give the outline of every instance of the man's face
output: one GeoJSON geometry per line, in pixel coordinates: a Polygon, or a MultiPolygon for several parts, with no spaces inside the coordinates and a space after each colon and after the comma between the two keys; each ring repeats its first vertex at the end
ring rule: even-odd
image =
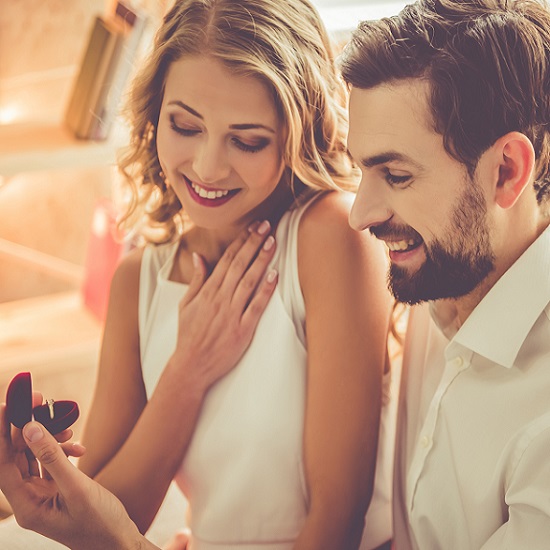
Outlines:
{"type": "Polygon", "coordinates": [[[386,242],[391,260],[389,287],[399,301],[412,304],[424,301],[464,296],[473,290],[495,267],[482,183],[468,175],[466,168],[450,156],[444,149],[442,137],[432,129],[428,107],[428,85],[420,80],[409,80],[390,85],[382,85],[369,90],[352,89],[350,103],[350,129],[348,142],[351,153],[362,170],[362,180],[350,217],[351,225],[358,230],[369,229],[376,237],[386,242]]]}

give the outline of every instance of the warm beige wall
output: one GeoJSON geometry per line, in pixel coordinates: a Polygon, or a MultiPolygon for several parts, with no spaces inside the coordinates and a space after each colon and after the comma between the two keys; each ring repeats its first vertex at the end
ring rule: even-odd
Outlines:
{"type": "MultiPolygon", "coordinates": [[[[109,14],[114,5],[114,0],[0,0],[0,124],[5,123],[9,129],[0,136],[4,140],[10,140],[9,125],[30,122],[39,133],[42,124],[61,124],[81,58],[84,52],[94,17],[99,14],[109,14]]],[[[93,209],[98,198],[112,195],[112,170],[106,165],[84,168],[76,166],[68,168],[61,163],[58,170],[44,170],[31,165],[28,172],[2,178],[0,173],[0,239],[18,244],[79,266],[84,264],[93,209]]],[[[3,253],[0,246],[0,303],[67,289],[67,282],[55,276],[51,276],[3,253]]],[[[150,17],[149,38],[156,27],[170,0],[132,0],[150,17]]],[[[5,150],[0,139],[0,150],[5,150]]]]}
{"type": "MultiPolygon", "coordinates": [[[[109,0],[0,0],[0,122],[8,125],[28,121],[39,128],[42,123],[61,122],[81,57],[87,44],[88,35],[94,17],[107,11],[109,0]]],[[[110,196],[111,172],[107,166],[87,169],[67,170],[61,165],[58,170],[36,171],[36,167],[29,165],[29,172],[0,179],[0,238],[81,266],[85,257],[93,206],[99,196],[110,196]]],[[[43,272],[5,254],[0,256],[0,303],[66,289],[71,286],[63,280],[43,272]]],[[[9,140],[9,131],[2,132],[3,140],[9,140]]]]}
{"type": "Polygon", "coordinates": [[[59,118],[69,93],[72,78],[85,48],[87,35],[94,16],[105,11],[107,0],[0,0],[0,122],[14,122],[39,118],[54,119],[59,118]]]}
{"type": "Polygon", "coordinates": [[[84,44],[84,35],[95,15],[104,11],[106,0],[0,0],[1,23],[0,34],[0,50],[2,54],[2,63],[0,67],[0,81],[36,71],[44,71],[76,64],[84,44]]]}
{"type": "MultiPolygon", "coordinates": [[[[80,60],[83,54],[94,17],[99,14],[108,14],[114,4],[113,0],[0,0],[0,124],[13,122],[43,120],[59,120],[63,115],[80,60]]],[[[132,4],[142,8],[150,17],[150,29],[155,29],[170,0],[132,0],[132,4]]]]}
{"type": "MultiPolygon", "coordinates": [[[[105,166],[78,170],[64,169],[24,173],[16,175],[0,188],[0,239],[21,245],[78,266],[84,266],[87,251],[94,206],[101,197],[111,197],[112,168],[105,166]]],[[[0,245],[0,303],[76,288],[80,285],[54,272],[23,261],[18,257],[2,254],[0,245]]]]}

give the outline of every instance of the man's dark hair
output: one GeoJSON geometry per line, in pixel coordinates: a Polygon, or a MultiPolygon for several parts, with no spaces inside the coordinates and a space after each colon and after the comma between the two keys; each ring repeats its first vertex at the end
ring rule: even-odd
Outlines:
{"type": "Polygon", "coordinates": [[[341,68],[344,79],[350,86],[366,89],[385,83],[406,79],[424,79],[430,84],[432,117],[435,130],[442,135],[446,150],[473,173],[482,154],[502,136],[511,131],[520,131],[531,140],[536,154],[535,187],[539,204],[550,202],[550,12],[545,0],[420,0],[404,8],[398,16],[361,23],[341,56],[341,68]]]}

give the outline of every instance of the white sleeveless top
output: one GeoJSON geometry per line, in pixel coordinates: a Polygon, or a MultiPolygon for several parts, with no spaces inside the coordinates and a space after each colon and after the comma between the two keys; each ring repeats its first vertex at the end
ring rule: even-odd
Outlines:
{"type": "MultiPolygon", "coordinates": [[[[187,523],[193,532],[191,550],[291,550],[306,518],[308,501],[302,457],[306,385],[305,307],[298,276],[297,241],[299,221],[309,202],[285,213],[276,230],[277,251],[271,265],[279,271],[278,286],[258,324],[253,340],[237,366],[210,389],[204,401],[192,440],[175,480],[189,502],[187,523]]],[[[146,247],[143,254],[140,281],[139,321],[142,373],[148,397],[152,395],[164,367],[175,348],[178,323],[178,305],[188,286],[168,280],[179,243],[165,245],[146,247]]],[[[371,536],[366,530],[361,550],[367,550],[391,538],[390,516],[391,472],[377,487],[367,519],[373,515],[371,536]]]]}

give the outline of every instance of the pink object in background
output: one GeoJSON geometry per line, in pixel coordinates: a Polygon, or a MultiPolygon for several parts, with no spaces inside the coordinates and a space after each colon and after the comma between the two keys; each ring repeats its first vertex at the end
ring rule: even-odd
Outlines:
{"type": "Polygon", "coordinates": [[[111,279],[126,247],[123,241],[123,235],[117,227],[117,213],[113,203],[106,198],[102,198],[97,203],[94,211],[86,258],[84,282],[82,292],[85,305],[103,322],[106,316],[111,279]]]}

